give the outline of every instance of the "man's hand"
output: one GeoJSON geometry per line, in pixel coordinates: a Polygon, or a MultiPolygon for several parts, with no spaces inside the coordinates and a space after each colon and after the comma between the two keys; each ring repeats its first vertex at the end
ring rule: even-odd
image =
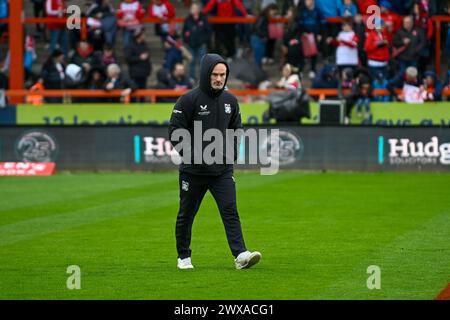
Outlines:
{"type": "Polygon", "coordinates": [[[149,56],[149,54],[147,53],[141,53],[140,55],[140,59],[143,60],[147,60],[149,56]]]}
{"type": "Polygon", "coordinates": [[[82,66],[85,71],[85,72],[89,72],[91,69],[91,67],[89,63],[83,63],[82,66]]]}
{"type": "Polygon", "coordinates": [[[110,82],[106,85],[106,89],[108,90],[112,90],[114,88],[114,84],[111,82],[110,82]]]}
{"type": "Polygon", "coordinates": [[[411,41],[409,38],[404,38],[403,41],[404,45],[409,45],[411,41]]]}
{"type": "Polygon", "coordinates": [[[130,95],[132,91],[131,88],[128,88],[126,89],[121,92],[121,96],[124,97],[128,96],[130,95]]]}

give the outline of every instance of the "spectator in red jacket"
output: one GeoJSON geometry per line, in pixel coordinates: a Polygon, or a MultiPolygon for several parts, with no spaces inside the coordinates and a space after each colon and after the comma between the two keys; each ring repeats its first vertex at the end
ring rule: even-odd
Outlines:
{"type": "Polygon", "coordinates": [[[123,0],[119,5],[119,9],[117,12],[118,21],[118,25],[123,28],[123,41],[124,47],[127,47],[131,40],[135,31],[142,28],[141,19],[145,16],[145,11],[141,3],[137,0],[123,0]]]}
{"type": "MultiPolygon", "coordinates": [[[[63,23],[48,23],[47,27],[50,33],[50,44],[49,49],[51,55],[58,46],[65,56],[66,58],[68,54],[68,37],[66,31],[66,23],[62,22],[63,23]]],[[[46,12],[47,17],[54,18],[61,18],[65,17],[66,13],[66,4],[64,0],[46,0],[45,6],[46,12]]]]}
{"type": "MultiPolygon", "coordinates": [[[[167,20],[175,17],[175,9],[171,3],[167,0],[152,0],[148,9],[148,13],[150,17],[155,18],[159,18],[164,21],[168,21],[167,20]]],[[[161,24],[155,24],[155,33],[164,39],[170,32],[170,23],[163,23],[161,24]]]]}
{"type": "Polygon", "coordinates": [[[375,22],[375,29],[368,31],[364,46],[364,51],[366,52],[368,59],[368,65],[371,75],[374,79],[379,77],[380,72],[385,80],[390,57],[389,47],[389,43],[387,31],[383,22],[385,21],[379,20],[375,22]]]}
{"type": "MultiPolygon", "coordinates": [[[[215,24],[213,28],[215,32],[215,44],[216,52],[220,54],[229,58],[233,57],[235,53],[235,34],[236,24],[215,24]],[[225,48],[225,52],[221,50],[222,44],[225,48]]],[[[247,13],[243,5],[240,0],[210,0],[206,5],[203,10],[204,13],[207,14],[216,7],[217,17],[232,17],[236,16],[235,10],[238,9],[242,14],[242,16],[246,17],[247,13]]]]}

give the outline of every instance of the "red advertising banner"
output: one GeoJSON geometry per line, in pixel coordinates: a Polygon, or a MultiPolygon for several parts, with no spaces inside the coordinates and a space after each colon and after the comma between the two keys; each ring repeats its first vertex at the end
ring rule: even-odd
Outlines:
{"type": "Polygon", "coordinates": [[[53,162],[0,162],[0,176],[48,176],[53,174],[55,170],[56,164],[53,162]]]}

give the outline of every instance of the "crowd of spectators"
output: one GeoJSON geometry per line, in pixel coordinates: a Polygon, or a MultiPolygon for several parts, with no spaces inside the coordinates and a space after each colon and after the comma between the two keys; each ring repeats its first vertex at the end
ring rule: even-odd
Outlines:
{"type": "MultiPolygon", "coordinates": [[[[159,17],[163,22],[154,25],[154,36],[159,37],[164,56],[163,68],[157,70],[157,87],[170,89],[191,88],[196,82],[201,57],[209,50],[223,55],[230,62],[236,59],[250,59],[259,68],[278,63],[273,57],[280,57],[279,68],[282,78],[274,87],[299,88],[308,77],[312,88],[328,88],[347,89],[346,101],[350,105],[356,104],[360,113],[370,111],[370,101],[388,101],[405,99],[394,91],[410,80],[412,73],[426,101],[442,100],[442,90],[449,87],[449,73],[439,76],[433,69],[434,40],[438,37],[442,39],[444,61],[450,57],[450,23],[443,23],[442,34],[436,34],[431,17],[437,15],[450,16],[450,0],[263,0],[257,1],[223,0],[203,0],[192,4],[183,24],[179,26],[170,20],[176,16],[175,4],[168,0],[125,0],[114,2],[110,0],[95,0],[87,2],[84,13],[87,18],[88,34],[87,40],[81,40],[80,31],[67,29],[64,23],[37,24],[33,34],[28,30],[25,40],[25,69],[31,85],[40,84],[46,88],[122,89],[125,95],[133,90],[148,88],[148,79],[153,71],[152,53],[155,48],[149,46],[143,17],[159,17]],[[33,73],[31,67],[36,57],[34,41],[48,41],[48,58],[38,74],[33,73]],[[207,17],[212,15],[220,17],[255,16],[256,24],[209,24],[207,17]],[[389,89],[391,97],[373,97],[373,89],[389,89]],[[380,16],[367,16],[367,10],[372,4],[380,7],[380,16]],[[285,17],[288,23],[268,23],[272,17],[285,17]],[[124,53],[124,61],[118,61],[115,54],[119,50],[124,53]],[[326,19],[340,16],[343,20],[337,24],[326,19]],[[122,42],[116,41],[120,34],[122,42]],[[123,72],[126,64],[128,73],[123,72]]],[[[32,3],[35,16],[65,17],[67,4],[65,0],[27,0],[32,3]]],[[[0,18],[8,16],[8,0],[0,0],[0,18]]],[[[0,37],[7,29],[6,24],[0,24],[0,37]]],[[[1,67],[5,72],[8,67],[8,56],[1,67]]]]}

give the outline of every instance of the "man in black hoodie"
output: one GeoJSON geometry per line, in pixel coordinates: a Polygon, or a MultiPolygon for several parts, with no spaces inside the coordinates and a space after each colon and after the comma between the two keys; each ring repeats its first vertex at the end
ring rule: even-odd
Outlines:
{"type": "MultiPolygon", "coordinates": [[[[233,164],[225,160],[229,155],[223,154],[223,160],[208,165],[204,159],[195,159],[199,150],[203,156],[206,145],[202,137],[201,150],[196,145],[193,140],[199,138],[194,136],[194,124],[196,129],[200,126],[201,136],[209,129],[215,129],[220,131],[225,140],[227,129],[237,130],[242,128],[238,100],[228,92],[224,91],[229,73],[229,68],[225,60],[217,54],[206,54],[201,61],[201,65],[199,86],[179,98],[174,108],[169,125],[169,136],[172,144],[184,159],[179,168],[180,206],[177,218],[176,229],[176,234],[178,257],[178,269],[189,269],[193,268],[190,258],[191,254],[190,245],[192,224],[205,193],[209,190],[217,203],[225,228],[229,246],[235,259],[235,265],[237,269],[249,268],[260,260],[261,256],[260,252],[251,252],[247,251],[244,241],[236,203],[235,180],[233,174],[233,164]],[[185,149],[176,137],[181,131],[188,132],[191,139],[189,148],[185,149]],[[183,151],[189,152],[192,160],[186,160],[183,151]]],[[[235,142],[233,160],[237,158],[237,145],[235,142]]]]}

